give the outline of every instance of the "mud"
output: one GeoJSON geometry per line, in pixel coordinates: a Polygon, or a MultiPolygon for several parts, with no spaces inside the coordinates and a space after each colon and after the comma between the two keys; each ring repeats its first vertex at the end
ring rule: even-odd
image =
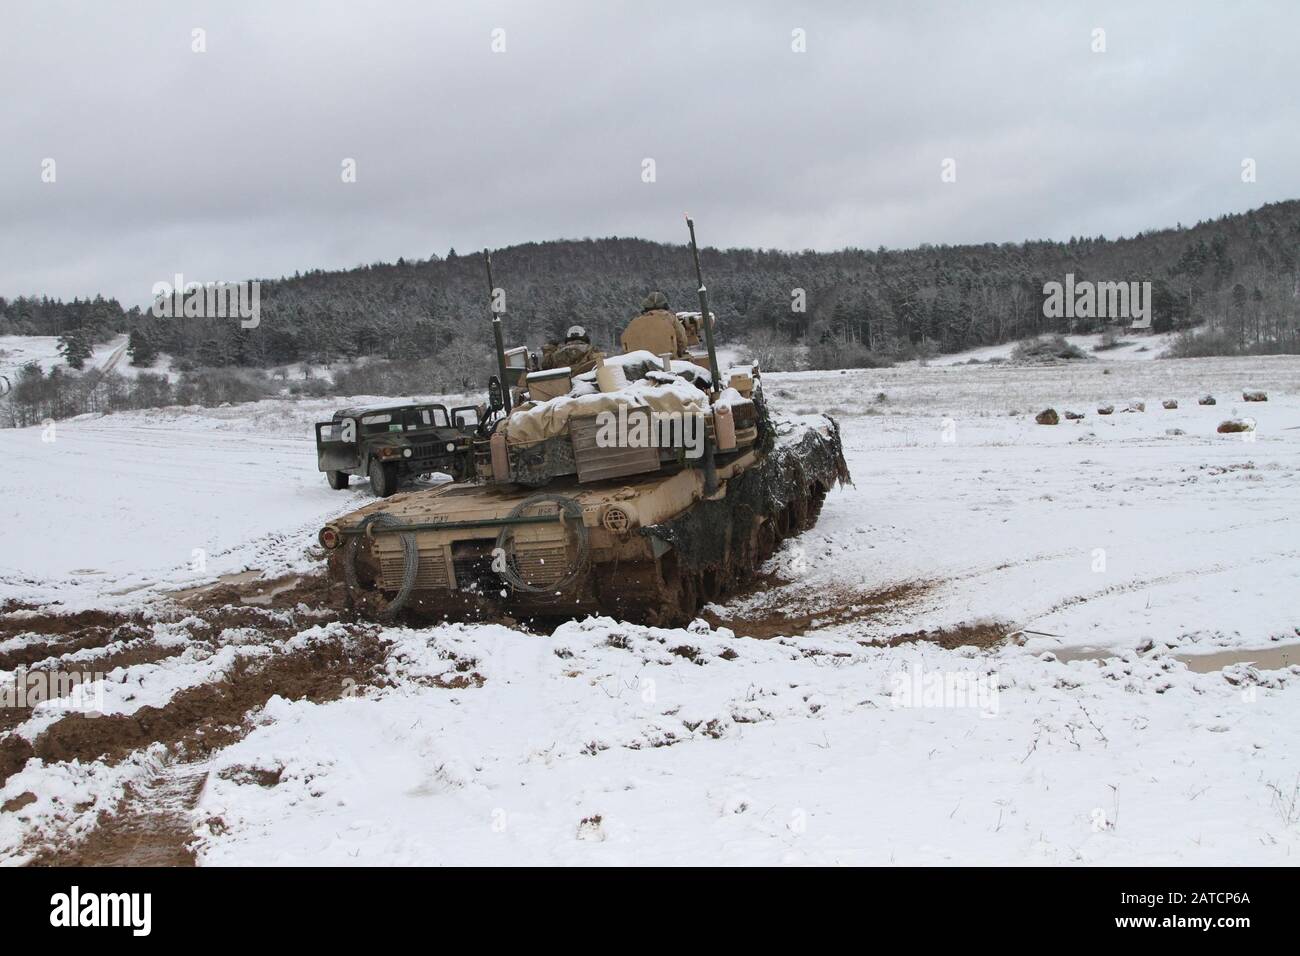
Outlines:
{"type": "MultiPolygon", "coordinates": [[[[166,646],[150,643],[140,643],[115,652],[67,665],[68,670],[106,673],[116,668],[156,662],[181,653],[185,649],[180,645],[166,646]]],[[[0,731],[9,731],[31,717],[32,707],[0,707],[0,731]]],[[[55,662],[43,661],[36,666],[26,667],[27,674],[52,671],[58,666],[55,662]]]]}
{"type": "Polygon", "coordinates": [[[994,649],[1010,639],[1015,632],[1014,626],[1005,622],[992,621],[959,624],[951,627],[917,631],[895,636],[886,643],[893,647],[920,642],[933,643],[948,650],[970,646],[982,649],[994,649]]]}
{"type": "MultiPolygon", "coordinates": [[[[332,700],[364,686],[384,683],[387,646],[368,624],[349,628],[344,636],[287,652],[276,644],[310,626],[339,620],[338,601],[324,575],[290,576],[265,581],[253,572],[170,596],[145,613],[124,614],[106,611],[61,612],[57,606],[36,608],[8,603],[3,611],[24,613],[0,619],[0,637],[24,635],[37,638],[0,656],[0,669],[50,670],[61,655],[126,642],[126,646],[77,662],[77,668],[103,672],[164,659],[197,644],[221,645],[226,629],[240,629],[240,639],[270,645],[271,656],[244,659],[220,679],[178,692],[166,705],[144,707],[128,715],[69,714],[51,725],[32,742],[11,734],[0,740],[0,784],[34,757],[50,762],[79,760],[115,763],[157,742],[167,747],[169,766],[148,783],[130,785],[116,808],[99,816],[96,827],[79,843],[55,847],[33,842],[33,865],[84,866],[115,865],[193,866],[193,812],[207,776],[202,764],[211,753],[240,739],[251,728],[247,717],[275,694],[289,699],[332,700]],[[184,621],[192,643],[152,641],[153,623],[184,621]]],[[[12,729],[31,715],[30,707],[0,710],[0,731],[12,729]]],[[[34,798],[22,793],[5,804],[5,812],[18,812],[34,798]]],[[[478,675],[466,675],[463,684],[472,687],[478,675]]]]}
{"type": "Polygon", "coordinates": [[[342,606],[347,590],[323,573],[304,575],[296,574],[264,579],[259,571],[250,571],[224,577],[216,582],[201,587],[172,592],[171,598],[183,607],[200,609],[225,608],[243,605],[269,609],[292,610],[303,604],[312,609],[329,610],[330,614],[336,616],[333,609],[342,606]]]}
{"type": "MultiPolygon", "coordinates": [[[[8,776],[32,756],[52,761],[101,759],[113,763],[158,741],[168,747],[171,765],[144,786],[129,786],[117,807],[99,815],[96,827],[73,846],[34,845],[31,866],[194,866],[194,811],[208,776],[204,763],[213,753],[239,740],[251,729],[249,714],[275,696],[324,702],[353,693],[360,687],[385,685],[389,645],[366,626],[351,628],[343,638],[288,652],[275,650],[273,658],[244,660],[220,680],[182,691],[164,706],[143,708],[131,715],[91,717],[72,715],[54,724],[32,744],[8,738],[0,742],[0,775],[8,776]]],[[[472,670],[474,661],[458,661],[455,677],[431,681],[438,687],[480,687],[484,679],[472,670]]],[[[270,787],[278,783],[279,772],[233,767],[225,775],[247,775],[248,782],[270,787]]],[[[207,823],[215,828],[223,825],[217,818],[207,823]]],[[[229,615],[228,607],[210,613],[229,615]]]]}
{"type": "Polygon", "coordinates": [[[50,640],[30,642],[21,647],[0,653],[0,670],[10,670],[35,663],[47,658],[150,634],[149,625],[141,614],[126,615],[103,611],[86,611],[63,615],[51,609],[40,609],[34,613],[16,617],[0,617],[0,641],[21,636],[48,636],[50,640]]]}
{"type": "Polygon", "coordinates": [[[207,774],[202,769],[184,768],[179,771],[164,773],[143,786],[128,786],[122,805],[111,815],[102,815],[98,826],[81,842],[68,847],[46,847],[36,853],[29,866],[193,866],[196,861],[192,846],[193,830],[190,813],[201,795],[207,774]]]}
{"type": "Polygon", "coordinates": [[[49,637],[0,653],[0,670],[10,670],[73,652],[151,635],[153,622],[171,622],[196,615],[213,627],[256,627],[277,634],[300,630],[292,621],[276,628],[276,619],[264,611],[296,611],[302,606],[312,613],[311,624],[340,619],[336,608],[342,605],[341,594],[324,574],[292,575],[262,580],[258,571],[236,574],[210,585],[174,592],[147,613],[92,610],[64,613],[56,605],[36,606],[8,602],[0,613],[0,641],[21,636],[49,637]]]}
{"type": "Polygon", "coordinates": [[[247,715],[274,696],[319,701],[337,699],[364,685],[382,683],[388,645],[368,630],[358,630],[341,639],[237,665],[222,680],[181,691],[163,707],[144,707],[132,714],[93,717],[76,714],[56,722],[33,743],[11,737],[0,741],[0,780],[19,769],[32,755],[48,761],[103,760],[113,763],[158,741],[168,747],[174,764],[146,785],[129,787],[116,809],[101,814],[96,827],[79,844],[36,847],[32,865],[77,866],[147,865],[181,866],[194,864],[192,811],[202,791],[207,771],[199,764],[212,753],[239,740],[250,728],[247,715]]]}
{"type": "Polygon", "coordinates": [[[768,605],[754,610],[706,609],[701,615],[712,627],[727,627],[739,636],[761,639],[802,636],[813,631],[858,622],[882,622],[927,593],[933,586],[933,582],[917,581],[897,582],[877,589],[859,589],[841,588],[831,591],[792,594],[770,575],[755,581],[745,593],[765,593],[773,595],[779,606],[768,605]]]}
{"type": "Polygon", "coordinates": [[[274,694],[290,699],[331,700],[381,676],[387,644],[365,632],[343,642],[320,643],[301,651],[275,654],[270,660],[238,665],[223,680],[183,690],[162,707],[147,706],[127,715],[99,715],[70,714],[50,726],[34,742],[11,735],[0,741],[0,783],[22,768],[32,756],[46,761],[95,760],[119,761],[134,751],[159,741],[169,747],[178,759],[196,760],[239,739],[246,732],[245,717],[250,710],[261,706],[274,694]]]}
{"type": "Polygon", "coordinates": [[[11,604],[5,606],[0,622],[0,640],[24,634],[61,635],[82,633],[90,629],[113,629],[129,623],[144,624],[143,614],[135,613],[129,614],[99,610],[90,610],[68,613],[58,613],[57,607],[11,604]]]}

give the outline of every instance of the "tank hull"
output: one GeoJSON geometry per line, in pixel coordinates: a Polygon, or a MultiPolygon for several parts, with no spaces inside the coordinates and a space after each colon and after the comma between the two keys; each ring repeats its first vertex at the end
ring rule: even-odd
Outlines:
{"type": "Polygon", "coordinates": [[[849,479],[835,421],[820,417],[809,422],[777,423],[769,450],[756,448],[717,468],[717,491],[708,495],[702,468],[585,484],[571,478],[552,482],[541,492],[517,485],[455,484],[396,496],[360,509],[321,530],[322,543],[330,542],[329,574],[345,583],[350,602],[360,615],[387,619],[568,618],[599,614],[636,622],[674,627],[692,620],[701,605],[744,587],[783,540],[815,524],[827,491],[849,479]]]}

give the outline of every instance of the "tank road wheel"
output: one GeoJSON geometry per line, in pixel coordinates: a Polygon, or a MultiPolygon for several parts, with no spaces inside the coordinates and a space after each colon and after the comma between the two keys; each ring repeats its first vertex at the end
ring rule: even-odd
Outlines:
{"type": "Polygon", "coordinates": [[[331,489],[336,490],[342,490],[348,488],[350,477],[346,472],[330,470],[326,472],[327,481],[331,489]]]}
{"type": "Polygon", "coordinates": [[[701,600],[698,575],[688,572],[681,575],[679,605],[681,613],[681,620],[683,624],[688,624],[693,621],[701,605],[701,600]]]}
{"type": "Polygon", "coordinates": [[[371,460],[368,471],[372,491],[375,496],[385,498],[391,496],[397,490],[398,478],[396,463],[383,463],[375,459],[371,460]]]}
{"type": "Polygon", "coordinates": [[[724,572],[714,567],[707,567],[700,573],[698,591],[702,604],[713,603],[717,601],[724,595],[725,587],[724,572]]]}
{"type": "Polygon", "coordinates": [[[646,616],[648,623],[654,626],[667,627],[685,626],[693,621],[700,605],[699,590],[696,574],[681,567],[675,555],[669,555],[660,560],[660,575],[659,598],[656,608],[646,616]]]}
{"type": "Polygon", "coordinates": [[[807,523],[808,528],[814,527],[819,518],[828,490],[819,482],[814,482],[810,489],[807,523]]]}
{"type": "Polygon", "coordinates": [[[599,565],[595,569],[598,602],[601,613],[624,620],[657,624],[662,620],[664,606],[672,602],[662,581],[659,567],[653,562],[625,562],[599,565]]]}
{"type": "Polygon", "coordinates": [[[793,507],[788,503],[779,507],[772,517],[772,522],[776,536],[777,545],[793,534],[797,532],[797,526],[792,525],[793,507]]]}
{"type": "Polygon", "coordinates": [[[731,590],[738,590],[743,588],[755,578],[756,574],[754,531],[752,527],[743,541],[734,540],[730,558],[731,590]]]}
{"type": "Polygon", "coordinates": [[[791,501],[786,508],[788,516],[787,521],[790,536],[795,536],[808,528],[807,515],[807,500],[802,496],[791,501]]]}
{"type": "Polygon", "coordinates": [[[770,515],[760,519],[754,531],[754,540],[753,551],[755,567],[761,566],[774,554],[779,541],[774,518],[770,515]]]}

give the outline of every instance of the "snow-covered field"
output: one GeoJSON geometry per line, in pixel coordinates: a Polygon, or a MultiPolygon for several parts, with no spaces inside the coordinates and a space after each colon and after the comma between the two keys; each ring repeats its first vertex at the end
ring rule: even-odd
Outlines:
{"type": "MultiPolygon", "coordinates": [[[[1103,345],[1104,337],[1101,333],[1063,335],[1065,341],[1075,346],[1087,355],[1110,362],[1132,360],[1148,360],[1158,358],[1167,350],[1176,337],[1176,333],[1160,333],[1136,332],[1119,329],[1114,332],[1115,341],[1111,347],[1098,349],[1103,345]]],[[[939,366],[986,362],[1008,361],[1018,343],[1010,342],[1001,344],[977,348],[958,353],[949,353],[926,360],[925,364],[939,366]]]]}
{"type": "Polygon", "coordinates": [[[53,631],[40,611],[16,610],[1,617],[0,666],[106,671],[106,715],[77,725],[37,712],[3,723],[0,852],[9,859],[138,861],[107,836],[116,828],[193,842],[199,863],[929,863],[1294,864],[1300,847],[1300,653],[1300,507],[1300,358],[1139,361],[1099,352],[1098,361],[1053,368],[957,365],[765,376],[767,397],[778,413],[828,411],[839,419],[855,486],[831,492],[818,525],[776,554],[773,585],[716,608],[689,629],[657,630],[600,618],[568,623],[547,636],[489,624],[406,629],[332,623],[306,606],[173,614],[167,593],[245,571],[273,579],[314,570],[314,531],[326,520],[367,500],[365,483],[332,493],[316,470],[309,428],[337,403],[272,401],[217,410],[179,409],[60,422],[50,442],[40,428],[0,432],[6,549],[0,555],[0,600],[106,615],[102,642],[53,631]],[[1220,436],[1216,425],[1238,415],[1256,419],[1253,433],[1220,436]],[[1086,417],[1040,427],[1033,416],[1047,406],[1086,417]],[[124,729],[146,707],[156,733],[144,741],[124,729]],[[291,674],[260,697],[250,673],[291,674]],[[1243,388],[1267,389],[1268,403],[1242,403],[1243,388]],[[104,853],[69,851],[79,837],[104,853]],[[217,723],[193,727],[205,705],[217,723]]]}

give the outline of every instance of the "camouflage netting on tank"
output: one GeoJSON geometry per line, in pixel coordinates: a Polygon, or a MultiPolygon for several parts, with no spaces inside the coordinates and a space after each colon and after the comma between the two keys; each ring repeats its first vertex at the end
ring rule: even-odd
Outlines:
{"type": "Polygon", "coordinates": [[[721,566],[725,562],[729,528],[739,517],[777,513],[789,502],[806,500],[808,484],[818,481],[828,490],[837,484],[850,483],[851,479],[845,462],[837,424],[829,418],[831,435],[827,436],[814,428],[807,428],[801,437],[791,442],[780,443],[759,463],[728,482],[726,497],[719,501],[702,501],[673,520],[641,529],[639,533],[657,538],[673,546],[684,566],[692,570],[721,566]]]}
{"type": "Polygon", "coordinates": [[[564,434],[526,445],[508,447],[510,474],[512,480],[528,487],[541,487],[558,477],[575,474],[577,470],[572,444],[568,435],[564,434]]]}

